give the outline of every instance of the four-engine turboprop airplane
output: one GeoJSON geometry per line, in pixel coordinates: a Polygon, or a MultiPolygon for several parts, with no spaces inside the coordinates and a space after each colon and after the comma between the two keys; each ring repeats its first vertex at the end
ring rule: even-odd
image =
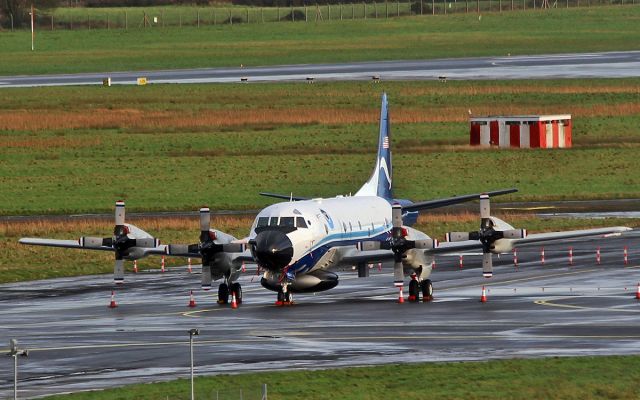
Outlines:
{"type": "Polygon", "coordinates": [[[483,276],[492,276],[492,254],[511,251],[515,245],[520,244],[622,232],[630,228],[616,227],[527,235],[525,229],[516,229],[504,221],[490,215],[489,197],[515,192],[510,189],[418,202],[393,198],[390,128],[387,98],[383,93],[377,159],[371,178],[352,196],[313,199],[266,193],[262,195],[289,200],[268,206],[258,213],[247,237],[240,240],[222,232],[210,229],[210,213],[208,207],[200,210],[200,243],[188,245],[173,244],[162,245],[149,234],[132,225],[124,224],[124,202],[116,202],[116,226],[112,238],[83,237],[78,241],[24,238],[19,241],[24,244],[115,251],[114,279],[117,283],[123,281],[123,259],[138,259],[154,253],[185,257],[200,257],[202,261],[202,287],[210,289],[212,280],[222,279],[218,292],[218,303],[227,303],[231,292],[235,293],[238,302],[242,302],[242,288],[237,281],[243,261],[255,262],[264,272],[261,282],[262,286],[277,293],[277,304],[291,303],[291,293],[325,291],[338,285],[338,276],[333,270],[357,264],[359,276],[368,276],[367,263],[392,261],[394,265],[394,283],[402,295],[405,276],[410,275],[409,299],[418,301],[421,295],[426,302],[432,298],[433,289],[430,277],[434,255],[480,249],[483,253],[483,276]],[[480,199],[480,229],[476,232],[452,232],[447,235],[448,243],[439,244],[436,240],[410,226],[415,223],[419,211],[475,200],[480,199]]]}

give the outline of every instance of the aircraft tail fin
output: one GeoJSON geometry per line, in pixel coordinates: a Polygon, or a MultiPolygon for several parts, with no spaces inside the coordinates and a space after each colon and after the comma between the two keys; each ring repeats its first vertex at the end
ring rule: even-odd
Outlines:
{"type": "Polygon", "coordinates": [[[393,199],[392,176],[392,159],[390,143],[390,122],[389,117],[387,95],[383,92],[380,116],[379,138],[376,165],[374,171],[369,179],[358,191],[354,196],[376,196],[384,198],[390,201],[393,199]]]}

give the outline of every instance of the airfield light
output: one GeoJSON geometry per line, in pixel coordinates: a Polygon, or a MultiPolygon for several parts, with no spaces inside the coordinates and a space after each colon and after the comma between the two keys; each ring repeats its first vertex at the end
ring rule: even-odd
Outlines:
{"type": "Polygon", "coordinates": [[[16,339],[11,339],[9,347],[11,349],[7,355],[14,357],[14,400],[17,400],[17,392],[18,370],[18,362],[17,364],[18,355],[24,356],[28,356],[28,350],[24,349],[18,349],[18,343],[16,339]]]}
{"type": "Polygon", "coordinates": [[[195,328],[193,328],[188,331],[189,335],[190,353],[190,369],[191,391],[191,400],[194,400],[194,366],[193,343],[193,337],[199,335],[199,330],[195,328]]]}

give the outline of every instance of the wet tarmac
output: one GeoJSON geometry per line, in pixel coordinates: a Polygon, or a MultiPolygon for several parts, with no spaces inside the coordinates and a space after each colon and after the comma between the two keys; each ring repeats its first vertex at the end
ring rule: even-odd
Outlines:
{"type": "MultiPolygon", "coordinates": [[[[545,245],[545,265],[541,265],[541,246],[519,248],[517,269],[512,254],[494,258],[495,274],[491,280],[483,279],[479,267],[481,255],[465,255],[461,269],[458,256],[439,256],[433,276],[435,291],[434,302],[398,304],[389,268],[373,266],[370,278],[360,278],[351,270],[343,272],[337,288],[313,295],[297,295],[293,306],[275,307],[275,293],[264,290],[250,265],[242,278],[245,300],[237,310],[215,304],[216,291],[205,292],[199,289],[200,275],[180,268],[166,272],[147,271],[127,276],[127,284],[116,288],[117,309],[108,308],[112,286],[109,276],[94,276],[0,285],[0,337],[7,341],[17,337],[21,347],[29,349],[29,358],[20,358],[20,398],[185,377],[189,376],[188,328],[200,328],[200,334],[195,341],[196,375],[208,374],[397,363],[579,355],[640,354],[640,302],[633,297],[640,277],[640,233],[636,232],[599,241],[587,239],[545,245]],[[197,308],[187,308],[191,288],[196,292],[197,308]],[[479,303],[482,285],[487,285],[488,303],[479,303]],[[569,265],[568,248],[573,247],[573,265],[569,265]],[[596,248],[600,245],[601,263],[596,262],[596,248]],[[627,246],[628,264],[624,263],[623,248],[627,246]]],[[[0,371],[0,398],[10,398],[13,386],[11,358],[4,357],[0,371]]]]}

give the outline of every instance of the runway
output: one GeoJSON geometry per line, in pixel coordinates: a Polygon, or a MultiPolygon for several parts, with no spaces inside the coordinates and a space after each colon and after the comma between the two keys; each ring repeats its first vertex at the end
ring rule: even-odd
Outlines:
{"type": "Polygon", "coordinates": [[[371,80],[374,76],[382,80],[433,80],[443,78],[456,80],[487,79],[538,79],[561,78],[616,78],[640,76],[640,51],[628,51],[624,52],[607,52],[595,53],[505,56],[449,59],[365,62],[338,64],[315,64],[260,67],[213,68],[154,71],[142,71],[83,73],[62,75],[16,76],[0,76],[0,88],[46,86],[85,85],[101,85],[104,78],[111,77],[113,84],[136,84],[137,77],[146,77],[149,83],[218,83],[247,81],[252,82],[304,81],[311,77],[317,81],[356,80],[371,80]]]}
{"type": "MultiPolygon", "coordinates": [[[[479,267],[481,255],[465,255],[461,269],[458,256],[439,257],[433,275],[435,298],[434,302],[397,304],[390,269],[373,266],[370,278],[360,278],[351,270],[342,273],[339,286],[332,290],[312,295],[297,295],[293,307],[275,307],[275,293],[262,289],[252,267],[242,277],[245,301],[237,310],[215,304],[214,294],[199,290],[200,276],[180,268],[161,274],[157,270],[127,275],[127,284],[116,289],[118,308],[108,309],[111,276],[94,276],[0,285],[0,338],[18,338],[21,346],[30,350],[29,358],[19,358],[21,398],[185,377],[189,375],[188,328],[200,328],[200,336],[196,338],[195,359],[197,375],[251,371],[333,367],[376,364],[577,355],[640,354],[640,302],[633,298],[640,275],[640,232],[635,232],[601,241],[584,239],[545,245],[545,264],[541,265],[540,246],[518,249],[517,269],[510,254],[494,258],[495,274],[491,280],[483,280],[479,267]],[[189,289],[196,290],[197,308],[187,308],[189,289]],[[488,303],[478,301],[483,283],[488,286],[488,303]],[[568,263],[568,246],[574,247],[573,266],[568,263]],[[627,245],[629,264],[624,266],[622,249],[627,245]],[[601,264],[596,263],[595,247],[601,246],[601,264]]],[[[10,397],[12,389],[11,359],[5,356],[0,373],[0,398],[10,397]]]]}

